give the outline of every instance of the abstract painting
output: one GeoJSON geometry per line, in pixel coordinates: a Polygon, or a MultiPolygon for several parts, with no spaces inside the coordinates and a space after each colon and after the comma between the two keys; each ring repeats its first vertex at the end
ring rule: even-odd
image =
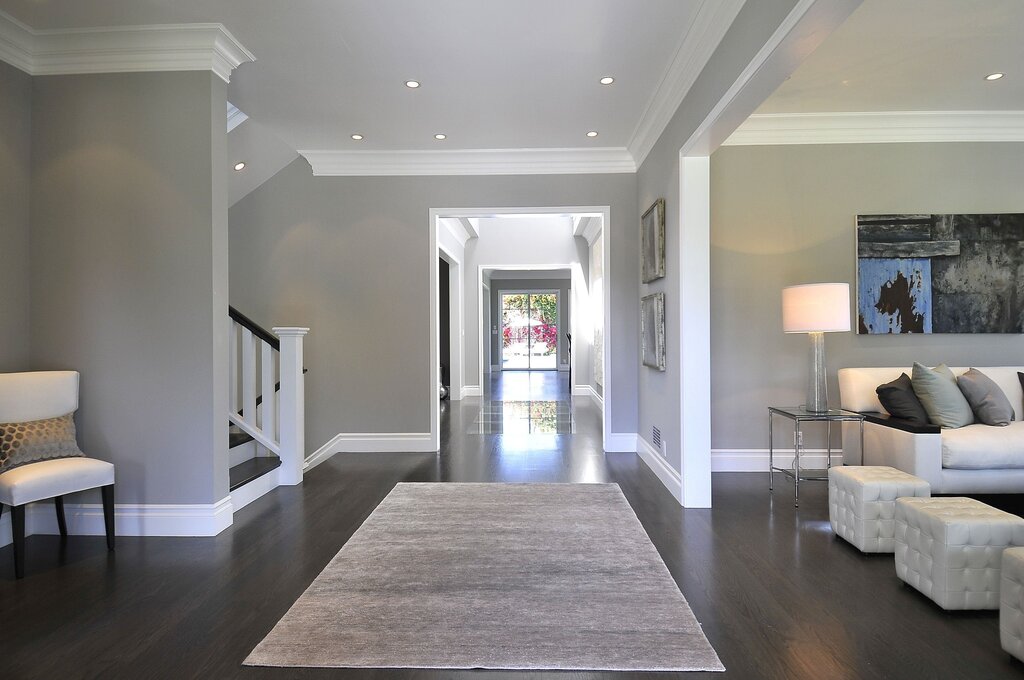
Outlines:
{"type": "Polygon", "coordinates": [[[907,214],[861,215],[857,217],[857,288],[858,334],[943,333],[1024,333],[1024,213],[1005,214],[907,214]]]}
{"type": "Polygon", "coordinates": [[[656,293],[641,298],[641,352],[643,365],[662,371],[666,371],[665,314],[665,293],[656,293]]]}
{"type": "Polygon", "coordinates": [[[642,282],[647,283],[662,278],[666,273],[665,216],[665,200],[659,198],[642,216],[641,225],[642,282]]]}

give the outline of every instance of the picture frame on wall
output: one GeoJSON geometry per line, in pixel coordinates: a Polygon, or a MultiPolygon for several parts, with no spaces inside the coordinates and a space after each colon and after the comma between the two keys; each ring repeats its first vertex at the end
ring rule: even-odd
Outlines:
{"type": "Polygon", "coordinates": [[[665,200],[659,197],[642,216],[641,223],[642,281],[646,283],[662,278],[666,275],[665,218],[665,200]]]}
{"type": "Polygon", "coordinates": [[[666,370],[665,312],[665,293],[655,293],[641,298],[641,356],[643,365],[662,371],[666,370]]]}

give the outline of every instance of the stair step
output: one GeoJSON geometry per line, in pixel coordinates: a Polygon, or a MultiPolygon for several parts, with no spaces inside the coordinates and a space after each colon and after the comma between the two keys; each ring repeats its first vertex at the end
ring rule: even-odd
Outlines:
{"type": "Polygon", "coordinates": [[[280,466],[281,462],[279,457],[274,455],[252,458],[229,469],[229,489],[232,491],[268,473],[280,466]]]}
{"type": "Polygon", "coordinates": [[[244,432],[229,432],[229,448],[234,448],[245,444],[253,440],[252,436],[244,432]]]}

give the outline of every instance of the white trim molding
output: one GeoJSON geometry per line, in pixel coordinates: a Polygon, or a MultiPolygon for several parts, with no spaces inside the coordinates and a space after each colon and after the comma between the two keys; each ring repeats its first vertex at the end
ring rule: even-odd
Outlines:
{"type": "Polygon", "coordinates": [[[686,32],[656,90],[647,104],[627,146],[637,166],[641,165],[679,108],[687,94],[747,0],[703,0],[691,24],[686,32]]]}
{"type": "Polygon", "coordinates": [[[34,76],[68,74],[210,70],[228,83],[232,71],[243,63],[255,61],[255,57],[220,23],[177,24],[35,30],[0,10],[0,59],[34,76]]]}
{"type": "Polygon", "coordinates": [[[665,459],[657,450],[641,437],[637,435],[637,446],[636,451],[639,456],[669,491],[681,506],[683,503],[683,492],[681,475],[667,463],[665,459]]]}
{"type": "Polygon", "coordinates": [[[280,486],[279,467],[250,481],[230,493],[230,498],[235,513],[261,497],[280,486]]]}
{"type": "Polygon", "coordinates": [[[431,150],[302,150],[298,151],[311,165],[314,176],[403,176],[426,175],[513,175],[536,174],[594,174],[635,173],[637,168],[629,151],[620,147],[600,148],[558,148],[478,149],[435,151],[431,150]]]}
{"type": "Polygon", "coordinates": [[[1024,142],[1024,111],[891,111],[884,112],[781,113],[752,115],[724,142],[723,146],[766,145],[897,143],[944,142],[1024,142]]]}
{"type": "Polygon", "coordinates": [[[637,452],[637,443],[638,435],[635,433],[619,433],[611,432],[606,435],[604,441],[604,452],[626,452],[633,453],[637,452]]]}
{"type": "Polygon", "coordinates": [[[478,397],[482,396],[482,390],[480,385],[467,385],[462,387],[462,397],[478,397]]]}
{"type": "Polygon", "coordinates": [[[248,116],[230,102],[227,102],[227,132],[229,133],[234,129],[247,120],[248,116]]]}
{"type": "Polygon", "coordinates": [[[580,396],[586,396],[593,400],[596,405],[600,408],[603,408],[604,401],[602,396],[589,384],[584,384],[582,385],[575,385],[572,391],[573,395],[580,396]]]}
{"type": "MultiPolygon", "coordinates": [[[[755,472],[767,474],[769,467],[769,453],[767,449],[712,449],[711,460],[712,472],[755,472]]],[[[823,449],[804,449],[801,453],[802,468],[820,470],[826,467],[827,450],[823,449]]],[[[792,466],[795,454],[791,447],[790,449],[774,449],[775,467],[788,468],[792,466]]],[[[843,457],[841,448],[833,448],[832,453],[832,465],[843,465],[843,457]]]]}
{"type": "MultiPolygon", "coordinates": [[[[191,504],[177,505],[155,504],[115,504],[115,535],[120,536],[215,536],[231,525],[235,508],[230,495],[213,504],[191,504]]],[[[65,514],[69,535],[105,536],[105,528],[102,505],[93,503],[65,503],[65,514]]],[[[27,505],[26,512],[26,535],[39,534],[59,534],[53,504],[49,500],[27,505]]],[[[10,522],[0,523],[0,547],[9,544],[12,540],[10,522]]]]}
{"type": "Polygon", "coordinates": [[[432,446],[430,433],[340,433],[307,457],[304,466],[304,471],[308,471],[337,453],[360,453],[369,452],[392,453],[409,453],[436,452],[437,448],[432,446]]]}

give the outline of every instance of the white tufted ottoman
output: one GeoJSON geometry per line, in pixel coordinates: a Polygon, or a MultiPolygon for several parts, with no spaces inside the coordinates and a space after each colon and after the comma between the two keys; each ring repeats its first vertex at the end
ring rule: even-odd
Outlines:
{"type": "Polygon", "coordinates": [[[944,609],[998,609],[1002,553],[1006,547],[1024,546],[1024,519],[999,510],[971,498],[954,497],[950,498],[901,498],[896,501],[895,563],[898,577],[932,599],[944,609]]]}
{"type": "Polygon", "coordinates": [[[1007,548],[1003,553],[1001,568],[1000,603],[999,612],[1001,645],[1003,649],[1024,662],[1024,548],[1007,548]]]}
{"type": "Polygon", "coordinates": [[[930,484],[924,480],[891,467],[883,466],[838,466],[829,468],[829,517],[833,531],[863,552],[890,553],[894,551],[895,513],[895,500],[900,497],[930,497],[930,484]]]}

